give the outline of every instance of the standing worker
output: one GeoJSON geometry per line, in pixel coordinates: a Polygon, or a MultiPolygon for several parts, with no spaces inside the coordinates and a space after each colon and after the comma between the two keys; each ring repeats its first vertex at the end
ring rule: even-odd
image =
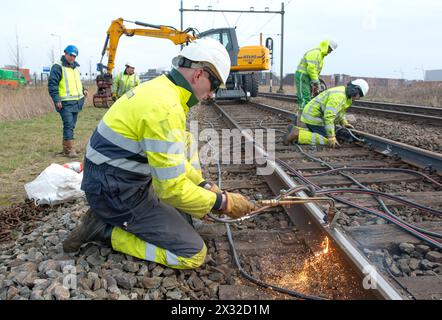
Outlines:
{"type": "Polygon", "coordinates": [[[300,123],[300,116],[305,105],[310,102],[311,99],[319,94],[320,86],[319,76],[323,66],[324,57],[337,48],[337,43],[332,40],[325,40],[320,43],[318,47],[308,51],[304,55],[299,64],[295,75],[297,95],[298,105],[298,126],[300,123]]]}
{"type": "Polygon", "coordinates": [[[48,81],[48,91],[54,103],[56,110],[61,116],[63,123],[63,155],[73,158],[78,156],[74,146],[74,131],[79,113],[84,105],[84,98],[87,97],[87,90],[83,88],[78,67],[80,66],[75,60],[78,55],[78,50],[76,46],[68,45],[64,51],[64,56],[62,56],[60,61],[55,63],[52,67],[48,81]]]}
{"type": "Polygon", "coordinates": [[[197,151],[193,144],[191,135],[186,130],[186,115],[190,108],[199,102],[210,98],[214,91],[227,80],[230,70],[230,58],[224,46],[212,39],[197,39],[184,48],[174,60],[175,67],[171,72],[144,83],[120,98],[106,113],[91,137],[86,152],[82,186],[91,209],[86,214],[81,225],[76,228],[63,243],[64,252],[76,252],[86,242],[97,242],[111,246],[115,250],[145,260],[153,261],[173,268],[186,269],[199,267],[204,261],[207,249],[202,239],[192,226],[192,217],[203,218],[210,210],[238,218],[252,211],[255,206],[241,194],[223,192],[214,184],[205,181],[202,175],[197,151]]]}
{"type": "Polygon", "coordinates": [[[115,78],[112,85],[112,96],[114,101],[119,98],[127,92],[140,84],[140,80],[138,76],[135,72],[135,67],[131,62],[127,62],[125,66],[124,72],[118,73],[115,78]]]}
{"type": "Polygon", "coordinates": [[[308,130],[292,125],[288,126],[288,133],[283,143],[287,145],[293,142],[300,144],[325,145],[328,144],[333,147],[340,146],[336,139],[335,130],[335,124],[341,125],[347,128],[354,129],[354,127],[349,123],[345,117],[346,112],[353,102],[359,99],[367,94],[369,89],[368,83],[362,79],[357,79],[347,84],[347,86],[340,86],[328,89],[314,98],[305,106],[300,120],[307,125],[308,130]]]}

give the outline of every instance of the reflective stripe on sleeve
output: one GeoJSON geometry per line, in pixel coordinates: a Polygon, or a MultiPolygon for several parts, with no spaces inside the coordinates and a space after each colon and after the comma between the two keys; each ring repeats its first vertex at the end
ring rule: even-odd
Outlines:
{"type": "Polygon", "coordinates": [[[154,167],[150,167],[152,176],[158,179],[159,180],[166,180],[176,178],[180,176],[181,174],[185,173],[185,163],[178,164],[180,165],[169,167],[164,168],[154,167]]]}

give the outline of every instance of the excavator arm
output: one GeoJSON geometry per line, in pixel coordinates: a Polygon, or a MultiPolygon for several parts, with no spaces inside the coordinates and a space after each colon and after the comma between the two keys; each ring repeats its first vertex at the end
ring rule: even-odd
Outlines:
{"type": "Polygon", "coordinates": [[[176,45],[190,42],[196,39],[196,35],[195,30],[190,28],[183,31],[180,31],[172,27],[161,25],[156,25],[135,21],[134,24],[149,28],[149,29],[138,28],[134,29],[128,29],[124,24],[124,20],[121,18],[113,20],[107,32],[107,36],[104,48],[102,54],[102,59],[107,52],[108,56],[108,62],[106,68],[108,73],[112,74],[115,64],[115,59],[120,38],[123,34],[130,37],[135,36],[141,36],[168,39],[172,41],[176,45]]]}
{"type": "Polygon", "coordinates": [[[112,82],[112,72],[115,66],[115,60],[119,41],[122,35],[131,36],[142,36],[169,39],[176,45],[190,42],[197,39],[196,30],[191,28],[181,31],[169,26],[159,25],[154,25],[136,21],[132,23],[147,28],[142,28],[128,29],[124,24],[125,21],[122,17],[113,21],[108,29],[105,44],[102,53],[101,61],[97,66],[98,70],[100,73],[96,80],[98,92],[93,96],[93,102],[95,107],[109,107],[112,103],[112,94],[111,90],[112,82]],[[107,65],[103,65],[103,59],[107,52],[108,58],[107,65]]]}

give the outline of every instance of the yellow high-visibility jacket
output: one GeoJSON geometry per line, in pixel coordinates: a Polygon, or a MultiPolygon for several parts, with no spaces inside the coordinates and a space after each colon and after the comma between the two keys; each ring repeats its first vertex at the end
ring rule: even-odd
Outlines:
{"type": "Polygon", "coordinates": [[[118,98],[125,94],[128,91],[132,89],[140,84],[140,80],[138,76],[135,73],[131,75],[126,74],[123,72],[119,73],[118,73],[113,81],[112,88],[112,92],[116,94],[118,98]]]}
{"type": "Polygon", "coordinates": [[[310,77],[310,82],[319,82],[319,76],[322,70],[324,59],[324,57],[328,55],[329,40],[325,40],[320,43],[318,47],[311,50],[307,51],[299,63],[297,71],[306,74],[310,77]]]}
{"type": "Polygon", "coordinates": [[[221,196],[209,191],[198,185],[204,181],[198,163],[190,163],[185,153],[188,136],[186,129],[186,115],[190,107],[198,102],[189,84],[177,70],[173,69],[167,76],[163,75],[144,83],[123,95],[108,111],[105,115],[92,136],[87,147],[86,158],[98,165],[104,163],[117,167],[138,176],[145,175],[147,180],[151,175],[154,190],[160,199],[171,206],[197,217],[202,217],[213,208],[218,209],[221,204],[221,196]]]}
{"type": "Polygon", "coordinates": [[[345,117],[345,113],[352,103],[352,99],[346,96],[346,86],[339,86],[337,87],[331,88],[321,93],[313,99],[304,107],[301,119],[302,122],[312,125],[320,126],[324,126],[328,137],[332,137],[335,136],[335,124],[340,124],[344,125],[348,123],[345,117]]]}
{"type": "Polygon", "coordinates": [[[80,75],[79,69],[76,67],[65,67],[61,61],[55,63],[62,68],[62,77],[59,83],[58,93],[61,101],[70,101],[79,100],[84,97],[83,92],[83,88],[80,75]]]}

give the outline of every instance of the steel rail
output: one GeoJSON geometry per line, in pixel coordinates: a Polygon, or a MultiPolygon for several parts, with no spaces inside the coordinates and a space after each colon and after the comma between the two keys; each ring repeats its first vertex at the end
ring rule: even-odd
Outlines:
{"type": "MultiPolygon", "coordinates": [[[[430,172],[433,172],[439,175],[442,175],[442,154],[426,150],[399,142],[357,130],[352,130],[352,134],[358,134],[360,143],[366,144],[369,148],[384,155],[393,157],[394,159],[399,160],[430,172]]],[[[252,102],[251,104],[258,108],[263,109],[291,120],[295,119],[296,114],[292,112],[260,103],[252,102]]],[[[348,133],[343,130],[340,136],[350,141],[355,141],[355,139],[348,133]]]]}
{"type": "MultiPolygon", "coordinates": [[[[359,100],[353,104],[350,111],[356,113],[375,113],[380,115],[384,115],[397,118],[419,120],[438,125],[442,125],[442,108],[423,106],[410,105],[363,100],[359,100]]],[[[297,101],[297,95],[272,93],[260,93],[257,95],[264,97],[295,102],[297,101]]]]}

